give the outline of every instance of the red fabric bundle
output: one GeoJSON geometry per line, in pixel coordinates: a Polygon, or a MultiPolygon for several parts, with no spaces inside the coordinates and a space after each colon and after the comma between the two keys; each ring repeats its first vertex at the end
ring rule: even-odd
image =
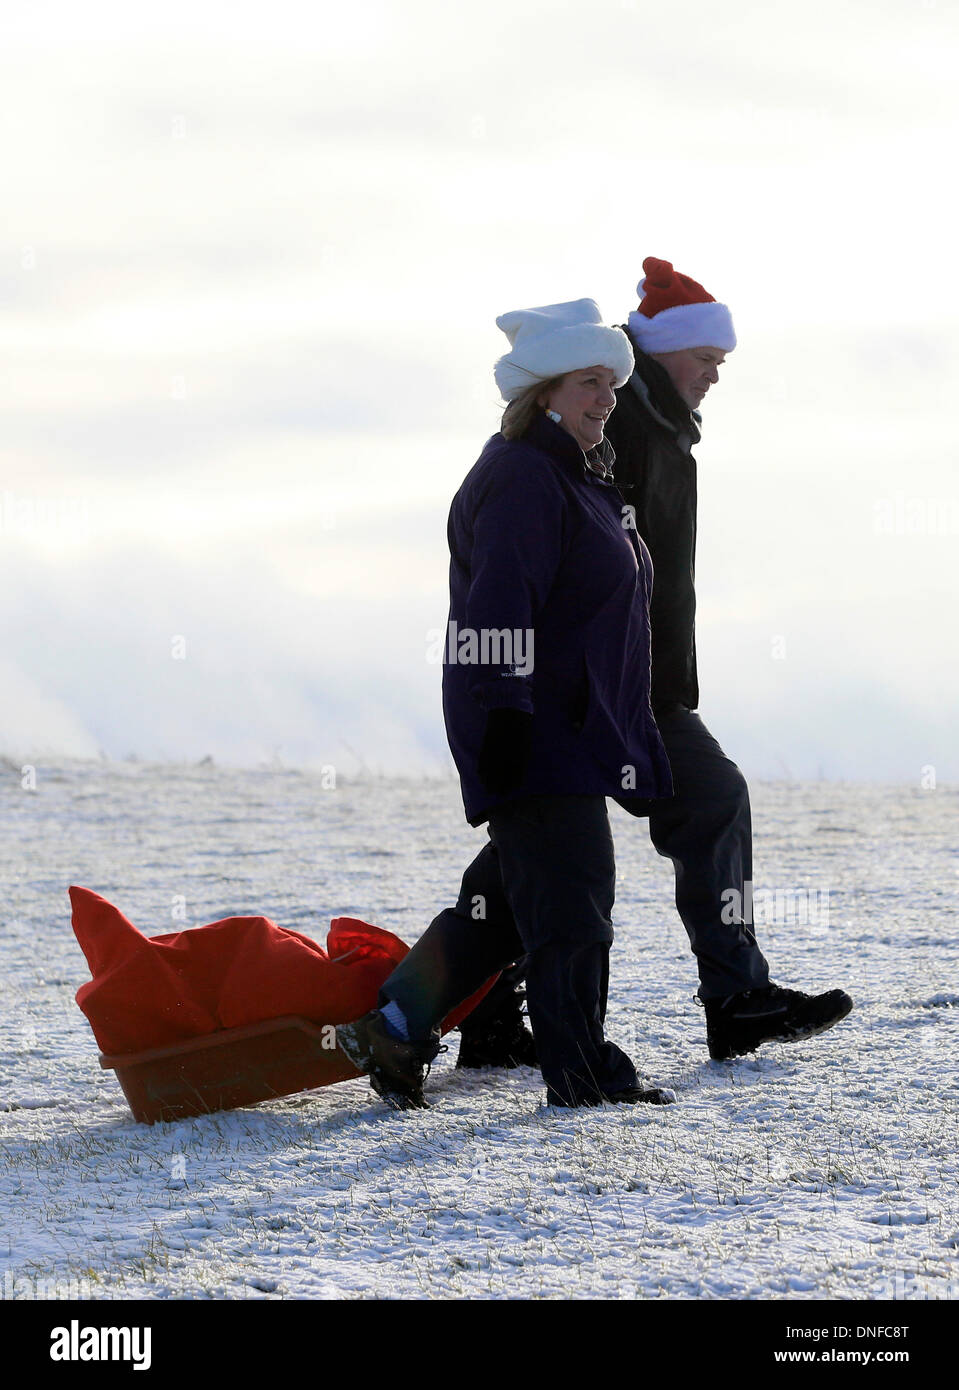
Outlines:
{"type": "MultiPolygon", "coordinates": [[[[320,1024],[348,1022],[375,1008],[379,988],[410,948],[392,933],[348,916],[332,919],[325,949],[307,936],[279,926],[264,917],[234,917],[176,933],[147,938],[111,902],[86,888],[71,886],[72,924],[94,979],[77,990],[76,1001],[90,1023],[100,1050],[111,1056],[174,1044],[207,1033],[293,1014],[320,1024]]],[[[485,994],[492,980],[447,1018],[442,1031],[455,1026],[485,994]]]]}

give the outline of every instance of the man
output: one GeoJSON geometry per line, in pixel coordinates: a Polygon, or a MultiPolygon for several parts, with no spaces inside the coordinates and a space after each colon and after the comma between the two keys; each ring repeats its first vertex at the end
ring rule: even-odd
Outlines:
{"type": "MultiPolygon", "coordinates": [[[[700,404],[719,379],[719,368],[737,344],[730,311],[695,281],[674,271],[670,263],[649,256],[638,289],[640,303],[624,327],[632,342],[636,365],[630,380],[617,392],[617,404],[604,429],[615,452],[614,479],[627,505],[626,524],[635,524],[653,557],[654,577],[651,604],[652,657],[651,702],[671,766],[675,795],[638,808],[636,802],[622,804],[634,814],[647,814],[653,847],[673,862],[676,878],[676,904],[697,961],[710,1057],[721,1061],[750,1052],[765,1042],[806,1038],[828,1029],[850,1012],[853,1000],[839,989],[814,997],[773,984],[750,922],[752,855],[750,806],[746,781],[695,713],[699,702],[695,644],[696,464],[690,449],[700,440],[700,404]]],[[[534,1044],[518,1018],[514,975],[485,1000],[482,1011],[464,1021],[459,1066],[510,1065],[527,1061],[534,1044]]]]}

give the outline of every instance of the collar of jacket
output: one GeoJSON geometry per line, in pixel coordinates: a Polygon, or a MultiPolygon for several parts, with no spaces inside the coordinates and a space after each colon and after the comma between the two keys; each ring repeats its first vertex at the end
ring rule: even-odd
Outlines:
{"type": "MultiPolygon", "coordinates": [[[[689,408],[676,391],[665,368],[642,350],[630,336],[635,358],[635,370],[627,383],[645,410],[656,423],[676,437],[677,443],[684,453],[689,453],[693,445],[701,441],[701,413],[689,408]]],[[[628,333],[628,326],[622,330],[628,333]]]]}
{"type": "Polygon", "coordinates": [[[586,453],[569,432],[543,414],[536,414],[523,437],[523,442],[527,442],[549,454],[576,476],[595,481],[612,483],[615,454],[612,446],[605,437],[597,447],[586,453]]]}

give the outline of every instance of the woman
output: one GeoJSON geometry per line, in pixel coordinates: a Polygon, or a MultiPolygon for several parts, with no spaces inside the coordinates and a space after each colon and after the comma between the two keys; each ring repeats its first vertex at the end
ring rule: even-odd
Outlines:
{"type": "Polygon", "coordinates": [[[489,842],[465,873],[457,906],[440,914],[381,989],[379,1010],[336,1030],[342,1050],[370,1077],[375,1090],[399,1108],[425,1105],[422,1080],[439,1047],[437,1023],[490,976],[525,954],[528,1009],[550,1105],[673,1100],[672,1093],[640,1087],[632,1061],[603,1035],[616,870],[605,799],[670,795],[669,765],[649,707],[649,557],[618,491],[607,477],[612,457],[602,429],[615,404],[614,390],[633,372],[633,353],[623,331],[603,325],[596,303],[586,299],[505,314],[496,321],[512,345],[493,372],[506,405],[500,432],[491,438],[453,500],[449,521],[451,601],[443,684],[444,716],[470,825],[489,824],[489,842]]]}

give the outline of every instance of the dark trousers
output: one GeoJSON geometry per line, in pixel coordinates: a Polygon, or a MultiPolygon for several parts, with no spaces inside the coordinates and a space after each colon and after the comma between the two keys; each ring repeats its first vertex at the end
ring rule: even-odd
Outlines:
{"type": "MultiPolygon", "coordinates": [[[[675,873],[675,901],[697,963],[702,1000],[720,998],[769,984],[769,968],[749,924],[738,920],[737,906],[747,902],[745,883],[752,880],[752,836],[748,787],[738,767],[725,754],[697,714],[682,707],[656,715],[671,767],[675,792],[671,798],[654,800],[623,799],[618,803],[635,816],[648,816],[650,839],[658,852],[672,861],[675,873]]],[[[494,1014],[516,1008],[509,996],[522,963],[506,982],[496,987],[462,1025],[463,1034],[483,1034],[494,1014]]],[[[500,931],[509,924],[502,920],[498,924],[500,931]]]]}
{"type": "Polygon", "coordinates": [[[639,1084],[632,1061],[604,1036],[616,864],[604,797],[592,796],[529,797],[494,810],[489,821],[490,839],[464,874],[456,907],[441,912],[382,987],[380,1004],[395,1000],[406,1015],[411,1038],[423,1038],[454,1007],[495,973],[525,955],[527,1002],[549,1104],[571,1105],[587,1103],[639,1084]]]}
{"type": "Polygon", "coordinates": [[[618,803],[635,815],[648,815],[650,839],[658,853],[672,860],[675,872],[675,901],[697,962],[700,981],[699,995],[703,1000],[723,997],[769,984],[769,968],[749,924],[742,922],[739,907],[747,901],[745,883],[752,880],[752,834],[748,787],[740,770],[726,755],[696,713],[682,707],[656,717],[672,770],[674,794],[671,798],[639,803],[625,799],[618,803]]]}

